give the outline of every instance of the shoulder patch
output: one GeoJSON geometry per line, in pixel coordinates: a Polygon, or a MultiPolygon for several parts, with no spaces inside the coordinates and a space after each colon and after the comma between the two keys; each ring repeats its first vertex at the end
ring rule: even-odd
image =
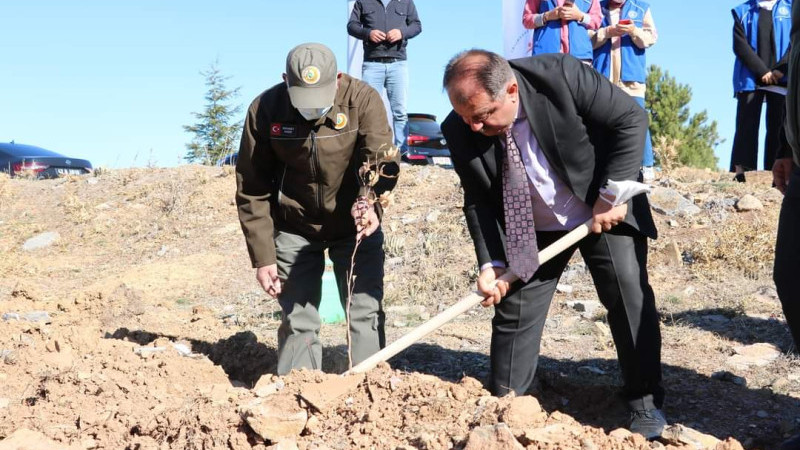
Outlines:
{"type": "Polygon", "coordinates": [[[337,113],[335,121],[334,127],[337,131],[342,129],[347,125],[348,121],[347,115],[343,113],[337,113]]]}

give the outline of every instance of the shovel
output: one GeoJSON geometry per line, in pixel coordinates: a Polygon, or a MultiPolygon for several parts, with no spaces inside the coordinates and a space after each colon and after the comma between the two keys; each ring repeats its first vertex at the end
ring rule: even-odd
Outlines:
{"type": "MultiPolygon", "coordinates": [[[[395,355],[439,328],[451,320],[483,301],[486,297],[476,292],[472,292],[450,307],[355,366],[342,375],[348,375],[366,372],[395,355]]],[[[578,242],[589,234],[593,218],[585,222],[549,246],[539,252],[539,264],[543,264],[578,242]]],[[[650,186],[632,181],[615,182],[610,180],[603,193],[609,197],[614,198],[613,207],[626,202],[636,195],[650,191],[650,186]]],[[[519,278],[510,271],[497,278],[511,284],[519,278]]]]}

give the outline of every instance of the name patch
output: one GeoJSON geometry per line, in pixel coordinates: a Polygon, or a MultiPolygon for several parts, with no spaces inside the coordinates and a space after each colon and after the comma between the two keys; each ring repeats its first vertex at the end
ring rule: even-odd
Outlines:
{"type": "Polygon", "coordinates": [[[297,131],[296,126],[292,124],[272,123],[270,129],[270,135],[276,137],[296,137],[297,131]]]}

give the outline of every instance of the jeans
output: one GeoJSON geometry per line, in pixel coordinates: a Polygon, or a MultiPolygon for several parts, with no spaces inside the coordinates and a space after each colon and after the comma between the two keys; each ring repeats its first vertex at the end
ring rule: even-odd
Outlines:
{"type": "Polygon", "coordinates": [[[385,87],[393,118],[394,145],[404,151],[407,147],[406,140],[408,133],[408,121],[406,108],[408,87],[408,74],[406,61],[402,60],[390,63],[364,61],[362,69],[362,79],[380,93],[385,87]]]}
{"type": "MultiPolygon", "coordinates": [[[[643,159],[642,166],[649,167],[654,165],[654,156],[653,152],[651,134],[650,135],[649,124],[648,126],[645,141],[644,154],[643,159]]],[[[643,97],[633,97],[636,102],[643,108],[645,108],[645,102],[643,97]]]]}

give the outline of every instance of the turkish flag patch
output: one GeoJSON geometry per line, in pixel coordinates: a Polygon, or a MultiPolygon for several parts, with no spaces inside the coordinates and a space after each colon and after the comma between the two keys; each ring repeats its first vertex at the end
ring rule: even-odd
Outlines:
{"type": "Polygon", "coordinates": [[[271,130],[270,132],[271,136],[281,136],[282,126],[280,123],[273,123],[271,126],[271,130]]]}

